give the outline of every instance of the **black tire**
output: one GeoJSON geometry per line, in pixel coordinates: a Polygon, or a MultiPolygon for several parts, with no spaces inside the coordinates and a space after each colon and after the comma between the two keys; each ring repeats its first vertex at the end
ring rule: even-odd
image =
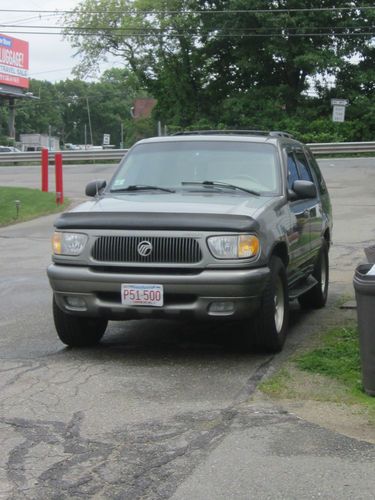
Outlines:
{"type": "Polygon", "coordinates": [[[312,276],[317,280],[317,284],[307,292],[299,297],[298,300],[302,308],[313,308],[318,309],[324,307],[327,301],[329,280],[329,271],[328,248],[327,243],[323,241],[312,276]]]}
{"type": "Polygon", "coordinates": [[[262,296],[260,309],[257,315],[257,321],[256,344],[258,348],[271,352],[277,352],[281,351],[287,335],[289,312],[289,301],[286,272],[285,267],[281,259],[277,256],[273,256],[270,261],[270,275],[262,296]]]}
{"type": "Polygon", "coordinates": [[[69,314],[61,310],[57,304],[55,298],[53,298],[53,314],[55,327],[59,338],[65,345],[72,347],[88,347],[99,343],[105,332],[108,322],[106,319],[100,318],[90,318],[75,316],[69,314]]]}

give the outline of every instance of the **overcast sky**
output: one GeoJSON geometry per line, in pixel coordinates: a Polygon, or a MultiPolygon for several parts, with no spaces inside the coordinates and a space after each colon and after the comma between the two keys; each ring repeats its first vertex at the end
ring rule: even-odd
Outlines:
{"type": "MultiPolygon", "coordinates": [[[[29,26],[33,25],[42,26],[58,25],[62,22],[58,15],[34,12],[5,12],[1,9],[26,9],[34,11],[54,10],[68,10],[73,8],[80,3],[80,0],[15,0],[11,1],[7,0],[0,0],[0,33],[9,35],[29,42],[29,77],[53,82],[66,79],[72,77],[71,70],[79,62],[73,58],[74,52],[67,41],[63,41],[61,35],[45,34],[35,34],[11,33],[15,31],[31,31],[31,28],[23,27],[11,27],[8,25],[16,25],[29,26]]],[[[47,31],[44,27],[35,31],[47,31]]]]}

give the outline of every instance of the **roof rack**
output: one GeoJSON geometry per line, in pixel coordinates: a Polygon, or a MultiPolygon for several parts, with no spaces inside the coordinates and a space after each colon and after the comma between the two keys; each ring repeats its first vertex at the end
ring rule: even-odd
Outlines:
{"type": "Polygon", "coordinates": [[[178,132],[173,134],[174,136],[185,135],[247,135],[252,136],[252,135],[268,137],[281,137],[294,138],[291,134],[281,131],[274,131],[252,130],[195,130],[191,131],[186,131],[178,132]]]}
{"type": "Polygon", "coordinates": [[[270,136],[275,137],[284,137],[292,139],[294,138],[293,135],[287,132],[281,131],[270,131],[269,134],[270,136]]]}

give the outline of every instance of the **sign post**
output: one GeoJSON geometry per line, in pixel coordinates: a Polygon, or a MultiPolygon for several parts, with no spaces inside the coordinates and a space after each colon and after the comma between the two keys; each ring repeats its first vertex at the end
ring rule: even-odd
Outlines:
{"type": "Polygon", "coordinates": [[[64,203],[63,182],[63,172],[62,153],[58,151],[55,155],[55,175],[56,197],[56,204],[60,205],[64,203]]]}
{"type": "Polygon", "coordinates": [[[47,148],[42,148],[41,157],[41,164],[42,192],[48,192],[48,178],[49,158],[49,152],[47,148]]]}

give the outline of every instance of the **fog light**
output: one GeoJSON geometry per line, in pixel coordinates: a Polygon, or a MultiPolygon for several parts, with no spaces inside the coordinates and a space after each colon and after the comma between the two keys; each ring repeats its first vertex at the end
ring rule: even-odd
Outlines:
{"type": "Polygon", "coordinates": [[[86,309],[86,303],[84,299],[78,296],[69,296],[65,298],[67,305],[70,307],[78,309],[86,309]]]}
{"type": "Polygon", "coordinates": [[[229,315],[233,314],[234,310],[234,303],[232,302],[227,302],[221,301],[223,302],[212,302],[209,307],[208,312],[211,315],[229,315]]]}

